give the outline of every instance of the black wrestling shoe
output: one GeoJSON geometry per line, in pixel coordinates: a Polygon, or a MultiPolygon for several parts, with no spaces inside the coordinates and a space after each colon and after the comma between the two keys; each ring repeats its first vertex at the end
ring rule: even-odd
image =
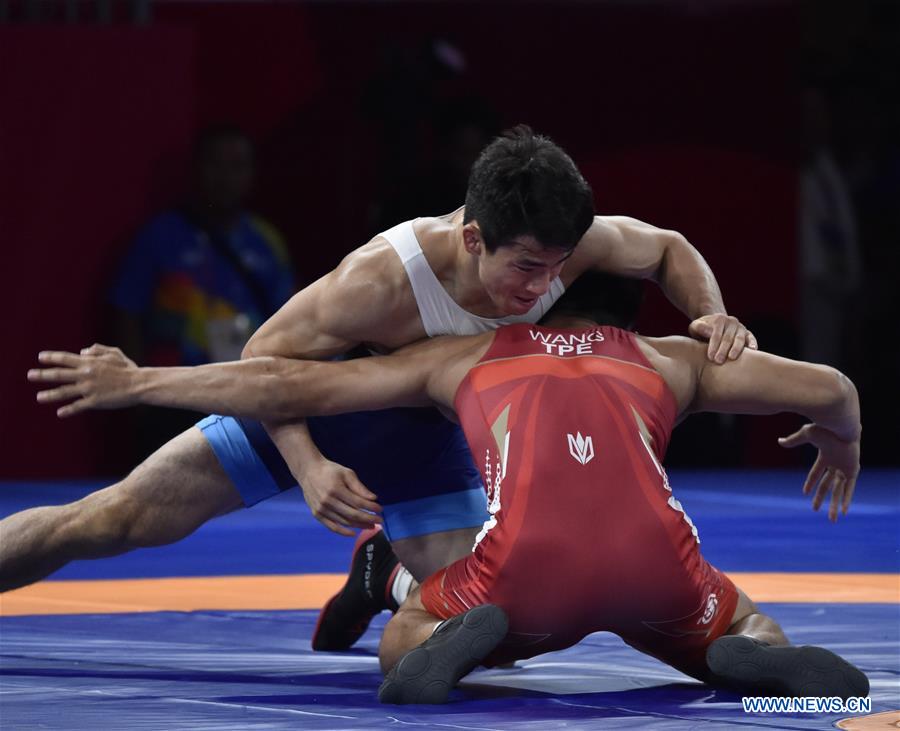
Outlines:
{"type": "Polygon", "coordinates": [[[477,666],[504,638],[508,630],[508,620],[504,611],[495,605],[486,604],[475,607],[446,621],[437,628],[430,638],[409,652],[389,671],[378,692],[381,703],[400,704],[444,704],[451,690],[459,680],[477,666]]]}
{"type": "Polygon", "coordinates": [[[713,680],[744,694],[790,697],[839,697],[844,700],[850,697],[866,697],[869,692],[869,681],[861,671],[831,651],[815,646],[771,646],[747,636],[733,635],[720,637],[709,646],[706,656],[707,665],[714,675],[713,680]]]}
{"type": "Polygon", "coordinates": [[[320,613],[312,638],[312,648],[317,651],[340,651],[349,649],[359,640],[373,618],[386,608],[396,612],[397,606],[390,595],[392,580],[401,566],[382,530],[378,527],[361,532],[354,547],[348,578],[341,591],[329,600],[320,613]]]}

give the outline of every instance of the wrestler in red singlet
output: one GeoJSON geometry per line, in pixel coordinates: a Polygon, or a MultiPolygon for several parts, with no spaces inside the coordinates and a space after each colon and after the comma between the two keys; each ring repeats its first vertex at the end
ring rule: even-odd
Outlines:
{"type": "Polygon", "coordinates": [[[696,530],[673,496],[661,463],[676,417],[676,400],[661,376],[650,365],[630,332],[606,326],[583,330],[553,329],[524,324],[500,329],[486,354],[464,379],[456,395],[455,407],[487,488],[492,517],[481,532],[473,554],[432,575],[422,586],[422,603],[435,617],[448,618],[489,602],[503,608],[509,617],[510,633],[484,663],[499,664],[567,647],[595,631],[613,631],[634,647],[702,680],[707,671],[704,659],[706,647],[728,629],[739,596],[731,581],[702,558],[696,530]]]}

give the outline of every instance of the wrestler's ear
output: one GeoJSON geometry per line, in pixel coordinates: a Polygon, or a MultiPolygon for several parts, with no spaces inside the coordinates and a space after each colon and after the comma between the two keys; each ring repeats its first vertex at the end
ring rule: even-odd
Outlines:
{"type": "Polygon", "coordinates": [[[479,255],[483,253],[485,249],[478,222],[473,220],[463,226],[463,244],[466,251],[470,254],[475,255],[479,255]]]}

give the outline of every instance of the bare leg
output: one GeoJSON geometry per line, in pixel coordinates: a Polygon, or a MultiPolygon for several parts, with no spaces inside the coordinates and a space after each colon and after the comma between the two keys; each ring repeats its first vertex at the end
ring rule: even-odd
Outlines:
{"type": "Polygon", "coordinates": [[[240,507],[243,502],[198,428],[192,427],[160,448],[122,481],[68,505],[36,508],[23,511],[0,521],[0,591],[11,590],[40,580],[74,560],[102,558],[121,554],[136,548],[168,544],[184,538],[210,519],[240,507]]]}
{"type": "Polygon", "coordinates": [[[756,606],[742,590],[738,587],[739,599],[733,616],[731,625],[726,633],[728,635],[744,635],[773,646],[789,645],[790,643],[779,624],[772,618],[767,615],[762,614],[756,606]]]}
{"type": "Polygon", "coordinates": [[[436,627],[442,620],[427,612],[421,602],[419,586],[417,586],[387,624],[384,630],[379,649],[379,659],[382,672],[386,674],[394,667],[401,657],[430,637],[436,627]]]}

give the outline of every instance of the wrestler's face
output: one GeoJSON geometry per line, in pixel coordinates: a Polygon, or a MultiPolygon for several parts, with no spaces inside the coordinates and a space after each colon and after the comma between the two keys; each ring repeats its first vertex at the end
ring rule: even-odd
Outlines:
{"type": "Polygon", "coordinates": [[[551,283],[560,273],[572,250],[543,248],[532,236],[520,236],[508,244],[498,247],[493,253],[483,249],[479,264],[479,278],[497,309],[505,315],[519,315],[527,313],[535,304],[539,298],[549,290],[551,283]]]}

